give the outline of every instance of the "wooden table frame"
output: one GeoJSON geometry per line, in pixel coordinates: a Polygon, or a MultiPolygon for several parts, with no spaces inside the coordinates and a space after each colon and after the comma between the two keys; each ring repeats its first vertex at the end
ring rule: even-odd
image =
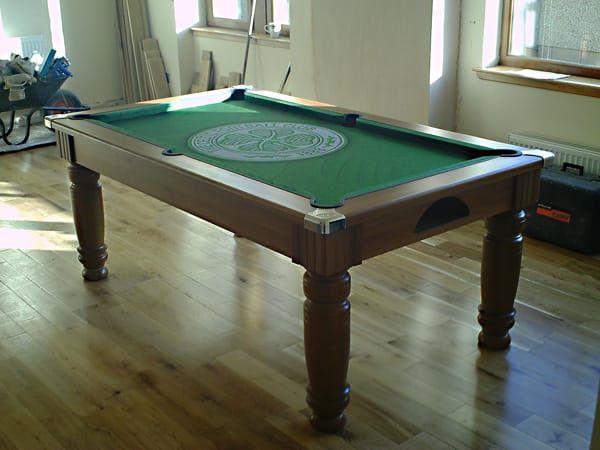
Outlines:
{"type": "MultiPolygon", "coordinates": [[[[514,157],[500,157],[347,200],[344,205],[336,209],[333,219],[319,217],[323,211],[315,211],[308,199],[184,156],[163,156],[161,148],[84,120],[73,120],[64,115],[47,118],[46,125],[55,130],[61,157],[70,162],[69,170],[74,221],[79,242],[78,252],[85,280],[101,280],[107,276],[107,250],[104,239],[104,217],[100,173],[287,256],[306,269],[303,284],[305,296],[304,319],[305,356],[308,374],[307,401],[312,410],[310,421],[320,431],[335,432],[344,427],[344,410],[350,399],[350,388],[346,380],[350,345],[350,277],[348,269],[366,259],[480,219],[486,219],[487,234],[484,238],[481,274],[481,301],[478,318],[481,329],[478,339],[479,346],[499,350],[508,346],[515,315],[514,302],[519,278],[522,247],[523,208],[537,201],[541,168],[549,153],[540,152],[514,157]]],[[[497,148],[517,148],[512,146],[428,127],[369,117],[385,122],[468,143],[497,148]]],[[[222,92],[202,94],[211,103],[222,92]]],[[[287,98],[300,103],[331,108],[319,103],[287,98]]],[[[277,99],[282,96],[262,92],[277,99]]]]}

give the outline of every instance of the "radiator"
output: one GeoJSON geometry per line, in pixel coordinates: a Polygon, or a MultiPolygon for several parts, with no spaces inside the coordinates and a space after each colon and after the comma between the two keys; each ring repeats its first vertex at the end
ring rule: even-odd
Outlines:
{"type": "Polygon", "coordinates": [[[553,141],[538,137],[529,136],[516,133],[509,133],[508,138],[509,144],[527,148],[547,150],[555,154],[555,158],[550,164],[561,167],[565,162],[584,166],[584,175],[600,176],[600,149],[596,150],[589,148],[574,145],[562,142],[553,141]]]}

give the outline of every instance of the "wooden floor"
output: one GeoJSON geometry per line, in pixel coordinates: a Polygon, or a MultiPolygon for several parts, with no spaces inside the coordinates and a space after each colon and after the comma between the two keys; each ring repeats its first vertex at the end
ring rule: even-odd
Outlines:
{"type": "Polygon", "coordinates": [[[66,167],[53,146],[0,156],[0,449],[302,449],[549,449],[588,449],[600,376],[600,261],[535,241],[526,242],[512,347],[508,352],[478,351],[476,344],[480,246],[484,225],[476,223],[368,261],[352,270],[352,341],[349,380],[353,388],[346,431],[334,436],[316,434],[307,426],[302,331],[302,269],[281,256],[177,210],[108,179],[104,179],[110,277],[103,282],[82,282],[71,216],[66,167]]]}

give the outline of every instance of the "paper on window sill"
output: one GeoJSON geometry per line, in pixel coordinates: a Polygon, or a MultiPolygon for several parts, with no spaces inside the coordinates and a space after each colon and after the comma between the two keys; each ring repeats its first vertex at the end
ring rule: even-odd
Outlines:
{"type": "Polygon", "coordinates": [[[505,72],[508,73],[529,78],[541,80],[555,80],[569,77],[570,75],[551,72],[542,71],[527,69],[523,69],[519,70],[513,70],[505,72]]]}

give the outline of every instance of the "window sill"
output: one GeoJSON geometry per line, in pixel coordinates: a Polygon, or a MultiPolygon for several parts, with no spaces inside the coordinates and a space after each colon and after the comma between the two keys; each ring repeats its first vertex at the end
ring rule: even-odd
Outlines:
{"type": "MultiPolygon", "coordinates": [[[[520,68],[505,66],[496,66],[488,68],[475,68],[474,70],[480,79],[520,85],[530,87],[556,91],[593,97],[600,97],[600,79],[596,79],[577,76],[568,76],[564,78],[554,79],[541,79],[535,76],[535,71],[526,71],[520,68]]],[[[544,73],[537,71],[538,74],[544,73]]]]}
{"type": "MultiPolygon", "coordinates": [[[[248,35],[245,31],[222,28],[212,27],[199,27],[197,28],[191,28],[194,36],[245,43],[248,35]]],[[[290,38],[287,36],[282,36],[274,38],[266,34],[252,34],[251,39],[255,44],[270,47],[289,49],[290,43],[290,38]]]]}

